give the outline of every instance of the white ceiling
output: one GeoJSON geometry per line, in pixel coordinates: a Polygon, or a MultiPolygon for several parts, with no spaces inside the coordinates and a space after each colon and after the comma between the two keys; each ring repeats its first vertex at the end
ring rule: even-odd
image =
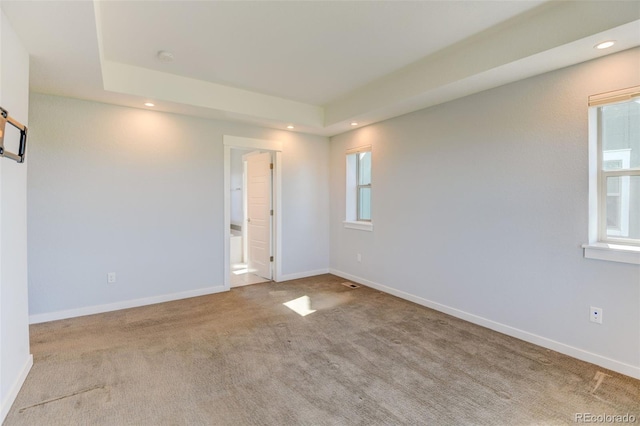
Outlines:
{"type": "Polygon", "coordinates": [[[538,2],[376,2],[199,2],[186,4],[182,2],[110,2],[100,6],[105,59],[247,89],[311,104],[323,105],[344,95],[353,89],[416,61],[421,58],[534,7],[538,2]],[[154,55],[160,49],[172,51],[177,60],[170,64],[160,64],[154,55]]]}
{"type": "Polygon", "coordinates": [[[140,108],[150,99],[163,111],[247,122],[281,129],[293,123],[298,131],[327,135],[348,131],[352,120],[367,124],[548,71],[640,45],[640,2],[484,1],[352,1],[103,1],[1,1],[1,7],[31,55],[31,90],[140,108]],[[611,38],[619,41],[609,52],[592,49],[596,42],[611,38]],[[172,52],[176,61],[163,64],[155,56],[160,49],[172,52]]]}

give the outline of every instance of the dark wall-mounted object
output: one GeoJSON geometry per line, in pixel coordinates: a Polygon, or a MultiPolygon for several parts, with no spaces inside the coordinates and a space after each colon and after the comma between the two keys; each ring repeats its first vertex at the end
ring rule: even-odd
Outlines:
{"type": "Polygon", "coordinates": [[[4,157],[12,159],[19,163],[24,163],[26,150],[27,132],[27,127],[23,125],[16,120],[9,116],[8,112],[4,108],[0,107],[0,157],[4,157]],[[20,139],[19,150],[17,154],[6,151],[4,147],[4,143],[5,127],[7,122],[18,129],[20,132],[20,139]]]}

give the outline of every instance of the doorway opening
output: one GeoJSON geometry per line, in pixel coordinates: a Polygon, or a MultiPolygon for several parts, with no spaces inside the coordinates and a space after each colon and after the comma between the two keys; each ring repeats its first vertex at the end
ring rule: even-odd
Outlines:
{"type": "Polygon", "coordinates": [[[235,287],[264,282],[272,280],[272,267],[271,263],[273,198],[272,186],[273,182],[272,177],[273,157],[271,151],[262,152],[258,150],[231,148],[230,165],[231,192],[230,197],[230,260],[231,264],[230,287],[235,287]]]}
{"type": "Polygon", "coordinates": [[[226,236],[225,241],[225,289],[273,280],[278,281],[280,273],[280,238],[281,234],[280,217],[280,161],[281,143],[277,142],[230,136],[224,135],[225,153],[225,219],[224,228],[226,236]]]}

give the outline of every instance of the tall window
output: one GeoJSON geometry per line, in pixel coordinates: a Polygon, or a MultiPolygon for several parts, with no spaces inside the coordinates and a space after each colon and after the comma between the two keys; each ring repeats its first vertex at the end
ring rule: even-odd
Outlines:
{"type": "Polygon", "coordinates": [[[629,89],[590,97],[590,116],[591,134],[596,136],[597,140],[592,142],[591,157],[591,163],[596,169],[596,173],[592,173],[592,187],[595,183],[596,188],[591,188],[592,197],[597,192],[597,205],[591,212],[597,211],[596,218],[591,218],[597,225],[597,241],[604,243],[640,246],[640,86],[629,89]]]}
{"type": "MultiPolygon", "coordinates": [[[[370,146],[352,149],[347,151],[346,160],[346,219],[345,223],[352,222],[371,222],[372,218],[371,211],[372,175],[372,155],[370,146]]],[[[359,229],[371,228],[367,226],[359,229]]]]}

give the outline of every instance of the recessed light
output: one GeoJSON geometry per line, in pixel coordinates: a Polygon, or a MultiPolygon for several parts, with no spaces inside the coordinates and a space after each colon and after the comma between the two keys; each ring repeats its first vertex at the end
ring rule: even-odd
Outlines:
{"type": "Polygon", "coordinates": [[[610,47],[614,45],[615,43],[615,41],[611,40],[597,44],[596,46],[593,46],[597,49],[605,49],[610,47]]]}
{"type": "Polygon", "coordinates": [[[154,107],[155,105],[156,104],[149,102],[144,103],[145,106],[150,107],[154,107]]]}
{"type": "Polygon", "coordinates": [[[356,126],[359,124],[356,122],[351,122],[351,124],[350,122],[351,126],[356,126]]]}
{"type": "Polygon", "coordinates": [[[175,61],[174,60],[174,56],[171,52],[160,50],[157,54],[157,59],[161,62],[166,62],[166,63],[175,61]]]}
{"type": "Polygon", "coordinates": [[[294,126],[293,125],[289,125],[288,124],[287,129],[294,129],[294,126]]]}

